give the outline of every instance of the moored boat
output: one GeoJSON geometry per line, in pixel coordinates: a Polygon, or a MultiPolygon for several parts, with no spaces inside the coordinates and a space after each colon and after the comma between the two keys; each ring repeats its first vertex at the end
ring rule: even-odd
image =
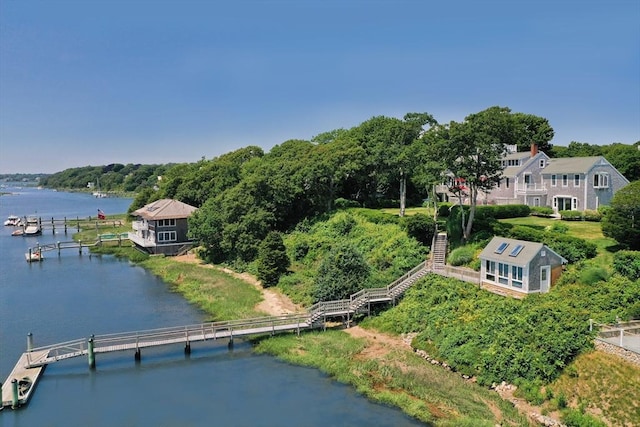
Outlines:
{"type": "Polygon", "coordinates": [[[43,259],[42,253],[41,250],[31,251],[30,251],[24,254],[27,262],[35,262],[42,261],[43,259]]]}
{"type": "Polygon", "coordinates": [[[39,235],[42,233],[42,229],[39,221],[38,218],[33,217],[29,217],[30,218],[27,218],[26,228],[25,226],[23,235],[26,236],[34,236],[39,235]]]}
{"type": "Polygon", "coordinates": [[[6,226],[20,226],[21,224],[21,218],[15,215],[9,215],[5,221],[4,224],[6,226]]]}

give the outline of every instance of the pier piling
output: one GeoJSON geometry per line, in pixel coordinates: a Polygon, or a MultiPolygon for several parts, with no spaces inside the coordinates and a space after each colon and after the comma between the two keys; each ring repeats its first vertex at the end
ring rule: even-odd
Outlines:
{"type": "Polygon", "coordinates": [[[92,336],[88,341],[88,361],[90,369],[95,369],[96,366],[94,348],[94,340],[92,336]]]}
{"type": "Polygon", "coordinates": [[[27,335],[27,350],[28,352],[32,351],[33,347],[33,335],[30,331],[27,335]]]}
{"type": "Polygon", "coordinates": [[[12,388],[12,409],[15,409],[19,407],[19,400],[18,385],[18,381],[15,377],[11,382],[12,388]]]}

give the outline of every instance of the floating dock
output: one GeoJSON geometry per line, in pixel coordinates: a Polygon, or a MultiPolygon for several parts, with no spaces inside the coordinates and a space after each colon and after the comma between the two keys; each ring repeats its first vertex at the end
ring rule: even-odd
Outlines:
{"type": "Polygon", "coordinates": [[[38,381],[46,366],[46,365],[31,367],[30,366],[34,360],[38,359],[47,358],[49,351],[45,349],[44,351],[23,353],[5,382],[2,386],[2,407],[10,406],[14,409],[27,403],[38,381]]]}

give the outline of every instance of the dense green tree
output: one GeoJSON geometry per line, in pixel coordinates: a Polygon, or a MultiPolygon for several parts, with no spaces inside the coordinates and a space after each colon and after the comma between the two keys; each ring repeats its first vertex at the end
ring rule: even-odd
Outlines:
{"type": "Polygon", "coordinates": [[[550,142],[554,136],[554,131],[547,119],[530,114],[520,113],[513,113],[512,117],[515,122],[516,130],[516,134],[515,143],[518,147],[518,151],[526,151],[530,149],[531,144],[536,144],[539,150],[548,153],[552,148],[550,142]]]}
{"type": "Polygon", "coordinates": [[[315,286],[314,297],[316,301],[329,301],[349,298],[349,296],[363,288],[370,274],[370,269],[361,253],[351,243],[338,243],[333,247],[325,258],[321,262],[315,282],[315,286]]]}
{"type": "Polygon", "coordinates": [[[405,221],[408,236],[413,237],[425,246],[430,246],[436,229],[436,224],[432,217],[419,213],[418,213],[414,215],[407,217],[405,221]]]}
{"type": "Polygon", "coordinates": [[[623,246],[632,250],[640,250],[640,181],[634,181],[621,189],[615,194],[611,202],[610,208],[606,211],[602,219],[601,224],[603,234],[614,239],[623,246]]]}
{"type": "Polygon", "coordinates": [[[467,197],[470,206],[468,217],[462,209],[461,224],[464,240],[468,239],[471,234],[479,192],[489,192],[502,176],[502,168],[501,160],[506,148],[506,144],[515,140],[518,130],[508,108],[498,107],[492,107],[481,112],[467,116],[462,123],[451,122],[446,129],[437,135],[429,146],[430,158],[444,165],[449,176],[449,187],[452,192],[457,195],[461,206],[467,197]]]}
{"type": "Polygon", "coordinates": [[[281,276],[286,273],[290,265],[290,262],[280,233],[272,231],[268,233],[260,245],[258,251],[258,256],[256,261],[257,269],[257,276],[265,287],[273,286],[277,284],[281,276]]]}

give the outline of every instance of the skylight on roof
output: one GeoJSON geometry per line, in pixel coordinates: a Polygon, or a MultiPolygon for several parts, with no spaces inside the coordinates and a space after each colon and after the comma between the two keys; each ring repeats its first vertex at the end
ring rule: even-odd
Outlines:
{"type": "Polygon", "coordinates": [[[496,254],[502,254],[507,247],[508,247],[509,243],[505,242],[502,242],[495,251],[496,254]]]}
{"type": "Polygon", "coordinates": [[[509,255],[509,256],[514,257],[515,257],[521,252],[524,247],[523,245],[517,244],[519,245],[515,246],[509,255]]]}

